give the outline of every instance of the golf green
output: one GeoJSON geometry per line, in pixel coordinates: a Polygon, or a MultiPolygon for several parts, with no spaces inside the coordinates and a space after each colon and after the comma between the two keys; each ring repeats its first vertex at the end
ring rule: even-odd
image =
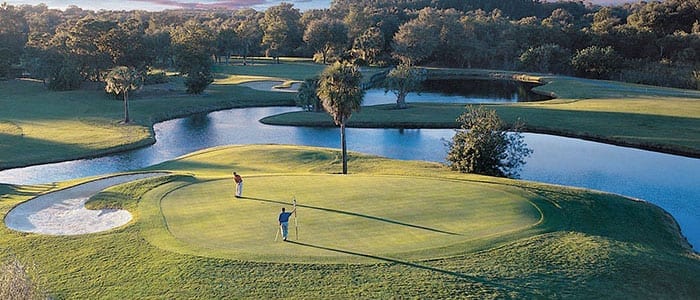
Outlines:
{"type": "Polygon", "coordinates": [[[175,241],[155,243],[171,250],[206,256],[273,261],[323,261],[327,262],[368,261],[367,257],[426,259],[460,254],[465,251],[461,244],[480,239],[488,239],[524,230],[538,224],[542,218],[540,210],[525,197],[509,187],[495,185],[488,187],[474,182],[427,177],[344,175],[285,175],[248,176],[244,181],[244,198],[234,198],[234,186],[231,178],[196,181],[182,185],[165,187],[157,204],[168,232],[175,241]],[[282,207],[292,209],[292,198],[297,198],[297,217],[290,220],[290,244],[275,239],[279,229],[277,219],[282,207]]]}

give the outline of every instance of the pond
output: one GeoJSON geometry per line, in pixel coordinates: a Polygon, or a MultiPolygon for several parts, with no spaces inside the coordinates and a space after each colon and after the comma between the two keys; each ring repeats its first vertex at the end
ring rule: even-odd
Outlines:
{"type": "MultiPolygon", "coordinates": [[[[679,223],[684,234],[692,245],[700,245],[700,184],[700,159],[696,159],[569,138],[538,134],[525,134],[525,141],[534,151],[521,173],[522,179],[606,191],[646,200],[656,204],[672,214],[679,223]]],[[[220,145],[265,143],[292,144],[339,148],[339,130],[335,128],[314,128],[265,125],[257,121],[266,116],[298,110],[290,107],[268,107],[226,110],[158,123],[154,126],[157,142],[152,146],[111,156],[6,170],[0,172],[0,182],[19,184],[44,183],[138,169],[168,160],[201,149],[220,145]]],[[[454,130],[446,129],[358,129],[348,128],[347,133],[349,150],[405,160],[421,160],[443,162],[447,151],[444,142],[452,137],[454,130]]]]}
{"type": "MultiPolygon", "coordinates": [[[[406,102],[411,103],[422,102],[445,103],[462,103],[466,104],[487,103],[501,103],[524,102],[539,101],[551,99],[551,97],[538,94],[531,91],[535,84],[503,80],[426,80],[422,85],[420,93],[409,93],[406,98],[406,102]]],[[[395,103],[396,96],[391,92],[386,92],[382,89],[369,89],[366,94],[362,105],[373,105],[389,103],[395,103]]]]}

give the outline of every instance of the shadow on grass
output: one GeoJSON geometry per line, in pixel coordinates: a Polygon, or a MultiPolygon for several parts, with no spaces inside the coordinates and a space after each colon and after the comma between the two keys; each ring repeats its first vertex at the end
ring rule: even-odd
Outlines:
{"type": "Polygon", "coordinates": [[[45,191],[52,189],[56,187],[56,183],[38,185],[28,186],[21,186],[9,184],[0,183],[0,200],[14,196],[24,197],[27,196],[36,196],[45,191]]]}
{"type": "MultiPolygon", "coordinates": [[[[327,208],[315,206],[305,205],[296,205],[299,207],[309,208],[323,211],[336,213],[365,218],[377,221],[383,222],[425,230],[443,234],[458,236],[462,234],[442,230],[423,226],[419,225],[411,224],[389,219],[368,215],[334,209],[327,208]]],[[[243,197],[240,199],[246,199],[259,201],[264,202],[280,204],[285,205],[292,205],[292,203],[285,202],[274,200],[257,198],[243,197]]]]}
{"type": "Polygon", "coordinates": [[[439,273],[455,277],[464,280],[468,280],[503,289],[512,290],[517,289],[516,287],[508,286],[502,284],[487,280],[483,278],[443,269],[407,261],[404,261],[392,258],[384,257],[368,254],[333,248],[305,243],[297,241],[286,241],[289,243],[302,246],[346,254],[368,258],[395,264],[439,273]]]}

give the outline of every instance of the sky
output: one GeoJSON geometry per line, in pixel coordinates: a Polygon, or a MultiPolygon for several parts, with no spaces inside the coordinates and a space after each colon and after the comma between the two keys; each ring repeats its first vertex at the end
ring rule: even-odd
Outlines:
{"type": "Polygon", "coordinates": [[[294,4],[294,7],[303,10],[318,8],[326,8],[330,7],[330,0],[289,0],[283,1],[261,0],[75,0],[71,1],[67,0],[0,0],[0,2],[6,2],[11,5],[21,5],[25,4],[34,5],[44,3],[50,8],[64,9],[71,5],[77,6],[83,9],[94,10],[139,10],[158,11],[168,9],[203,9],[220,7],[221,8],[235,9],[244,8],[253,8],[257,10],[264,10],[268,7],[276,5],[282,2],[294,4]]]}
{"type": "MultiPolygon", "coordinates": [[[[204,9],[217,7],[221,7],[230,9],[249,8],[253,8],[257,10],[264,10],[268,7],[276,5],[284,1],[262,0],[79,0],[75,1],[63,0],[2,0],[2,2],[6,2],[11,5],[21,5],[25,4],[34,5],[44,3],[50,8],[64,9],[71,5],[90,10],[139,10],[158,11],[166,9],[204,9]]],[[[294,4],[294,7],[303,11],[316,8],[329,8],[331,0],[286,0],[285,2],[294,4]]],[[[588,0],[593,3],[605,5],[626,3],[627,2],[638,2],[638,0],[588,0]]]]}

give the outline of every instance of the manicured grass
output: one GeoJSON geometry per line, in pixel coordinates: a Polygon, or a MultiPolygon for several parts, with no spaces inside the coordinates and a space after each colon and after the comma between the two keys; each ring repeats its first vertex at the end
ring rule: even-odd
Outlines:
{"type": "MultiPolygon", "coordinates": [[[[254,145],[208,149],[148,169],[173,171],[173,175],[113,187],[94,197],[91,206],[122,206],[135,214],[131,225],[105,233],[68,237],[56,237],[19,233],[0,227],[0,244],[27,265],[34,265],[41,285],[53,298],[156,298],[160,299],[225,298],[340,298],[697,298],[700,293],[700,258],[689,249],[672,218],[653,205],[603,193],[527,182],[455,173],[438,164],[413,161],[399,161],[351,153],[350,175],[339,175],[339,151],[298,146],[254,145]],[[289,207],[293,194],[299,201],[299,241],[291,243],[274,242],[276,216],[282,206],[289,207]],[[234,169],[245,176],[244,199],[233,199],[230,172],[234,169]],[[450,235],[427,229],[458,232],[456,244],[450,235]]],[[[3,186],[6,195],[0,201],[0,215],[38,193],[58,186],[3,186]]]]}
{"type": "MultiPolygon", "coordinates": [[[[237,85],[244,82],[260,80],[278,80],[288,84],[318,75],[326,66],[308,62],[308,60],[291,58],[282,60],[282,64],[276,64],[264,59],[253,59],[254,63],[248,66],[219,64],[214,67],[216,79],[201,96],[185,94],[182,78],[173,77],[170,83],[145,86],[142,90],[132,94],[130,100],[130,116],[133,122],[128,125],[120,124],[123,117],[123,102],[108,95],[98,85],[86,87],[76,91],[56,92],[47,90],[41,82],[25,80],[0,81],[0,161],[0,170],[9,168],[81,158],[100,156],[145,146],[154,142],[152,125],[157,122],[198,113],[239,107],[282,106],[294,105],[295,94],[260,91],[237,85]]],[[[382,70],[369,68],[365,72],[368,78],[382,70]]]]}
{"type": "Polygon", "coordinates": [[[240,65],[215,65],[213,72],[221,74],[234,74],[237,76],[257,76],[279,78],[297,80],[302,80],[316,76],[322,72],[325,67],[324,65],[309,63],[283,63],[279,64],[269,63],[264,63],[262,64],[257,64],[244,66],[240,65]]]}
{"type": "MultiPolygon", "coordinates": [[[[526,131],[584,138],[598,141],[696,157],[700,157],[700,91],[695,91],[638,85],[609,81],[592,80],[568,77],[525,75],[513,72],[476,70],[430,69],[428,75],[434,78],[495,78],[542,82],[546,84],[535,89],[539,92],[557,96],[555,100],[536,102],[494,105],[486,105],[496,110],[501,118],[510,123],[520,120],[526,124],[526,131]]],[[[348,123],[350,127],[393,128],[454,128],[458,126],[456,119],[464,110],[464,105],[431,103],[411,103],[408,109],[398,110],[389,105],[366,107],[354,114],[348,123]]],[[[332,120],[323,114],[308,112],[295,112],[266,118],[262,121],[269,124],[304,126],[333,126],[332,120]]]]}
{"type": "MultiPolygon", "coordinates": [[[[159,201],[162,216],[167,220],[168,230],[174,238],[189,245],[191,254],[259,260],[316,262],[323,261],[355,261],[368,259],[342,252],[363,253],[399,259],[425,259],[462,253],[465,248],[455,246],[470,241],[526,229],[538,223],[541,216],[536,208],[522,196],[507,189],[483,187],[473,183],[399,176],[378,177],[374,176],[306,175],[264,175],[246,177],[245,188],[250,191],[244,199],[233,199],[231,194],[232,186],[230,178],[200,182],[174,190],[159,201]],[[288,253],[290,248],[277,246],[273,238],[277,230],[276,216],[282,206],[291,209],[292,194],[299,200],[300,230],[300,241],[313,246],[297,248],[293,253],[288,253]],[[336,195],[317,192],[319,186],[329,190],[345,191],[336,195]]],[[[294,228],[292,223],[291,239],[296,240],[294,228]]]]}
{"type": "Polygon", "coordinates": [[[215,82],[206,91],[204,95],[187,95],[179,79],[175,79],[171,84],[144,87],[141,97],[137,92],[130,100],[130,115],[133,123],[126,125],[119,123],[123,118],[123,102],[110,97],[97,87],[74,91],[56,92],[46,90],[40,82],[18,80],[12,81],[0,81],[0,165],[1,169],[80,158],[99,156],[144,146],[153,142],[152,124],[161,121],[195,113],[238,107],[293,105],[294,94],[258,91],[224,82],[215,82]]]}

